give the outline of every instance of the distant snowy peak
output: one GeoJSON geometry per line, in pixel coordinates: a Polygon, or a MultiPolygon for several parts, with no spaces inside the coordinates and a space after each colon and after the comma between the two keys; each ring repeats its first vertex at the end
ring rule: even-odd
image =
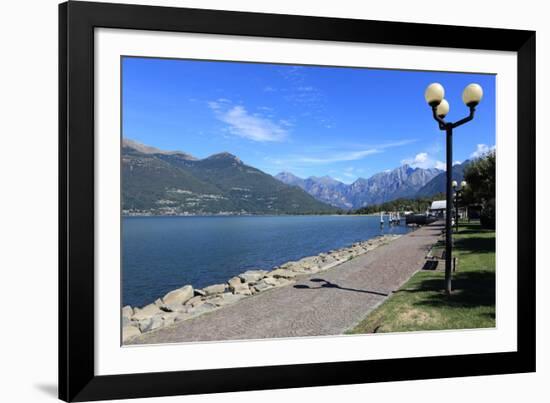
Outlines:
{"type": "Polygon", "coordinates": [[[404,165],[394,169],[378,173],[368,178],[359,178],[351,184],[347,185],[329,176],[301,178],[289,172],[281,172],[274,177],[287,185],[298,186],[319,200],[344,209],[356,209],[367,205],[381,203],[403,197],[414,197],[419,190],[442,171],[434,168],[426,169],[404,165]]]}

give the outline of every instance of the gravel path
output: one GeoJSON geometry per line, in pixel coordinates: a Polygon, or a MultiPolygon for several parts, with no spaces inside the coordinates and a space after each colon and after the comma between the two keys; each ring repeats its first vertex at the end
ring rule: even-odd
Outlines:
{"type": "Polygon", "coordinates": [[[329,270],[299,279],[295,284],[270,290],[199,317],[148,333],[131,340],[130,344],[168,343],[200,341],[251,339],[306,336],[332,335],[341,334],[352,327],[422,267],[427,250],[434,244],[441,233],[442,227],[436,223],[419,229],[329,270]]]}

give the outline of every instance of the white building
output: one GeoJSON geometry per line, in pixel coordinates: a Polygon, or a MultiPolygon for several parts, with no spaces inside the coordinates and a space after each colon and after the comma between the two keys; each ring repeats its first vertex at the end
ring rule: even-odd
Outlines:
{"type": "Polygon", "coordinates": [[[438,201],[433,201],[430,207],[430,212],[441,212],[443,213],[446,209],[446,200],[436,200],[438,201]]]}

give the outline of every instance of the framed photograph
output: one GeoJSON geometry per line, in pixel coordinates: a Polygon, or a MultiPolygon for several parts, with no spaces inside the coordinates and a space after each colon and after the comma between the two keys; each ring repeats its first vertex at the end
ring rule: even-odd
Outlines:
{"type": "Polygon", "coordinates": [[[528,31],[84,2],[60,4],[59,213],[59,398],[67,402],[528,372],[535,371],[535,144],[535,32],[528,31]]]}

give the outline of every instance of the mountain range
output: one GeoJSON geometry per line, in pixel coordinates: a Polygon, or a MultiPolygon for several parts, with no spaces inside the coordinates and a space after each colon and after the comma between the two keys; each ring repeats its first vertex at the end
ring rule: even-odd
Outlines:
{"type": "Polygon", "coordinates": [[[123,214],[130,215],[238,214],[304,214],[337,212],[337,208],[317,200],[312,196],[298,187],[287,185],[267,174],[242,162],[238,157],[226,152],[212,155],[201,160],[181,151],[164,151],[127,139],[123,139],[122,150],[122,182],[123,214]]]}
{"type": "MultiPolygon", "coordinates": [[[[404,165],[394,169],[378,173],[368,178],[360,178],[348,185],[329,176],[301,178],[289,172],[283,172],[272,176],[242,162],[237,156],[224,152],[200,159],[182,151],[166,151],[128,139],[123,139],[122,150],[122,186],[124,214],[178,215],[191,214],[295,214],[334,213],[340,210],[352,210],[401,198],[429,197],[445,191],[446,176],[444,171],[432,168],[426,169],[404,165]]],[[[461,181],[467,161],[453,167],[453,179],[461,181]]]]}
{"type": "MultiPolygon", "coordinates": [[[[288,172],[280,172],[275,177],[284,183],[299,187],[319,200],[344,209],[355,209],[369,205],[382,203],[400,198],[416,198],[421,189],[426,188],[432,180],[445,172],[436,168],[426,169],[410,166],[405,164],[395,169],[378,173],[366,179],[361,177],[351,184],[345,184],[330,177],[310,177],[304,180],[288,172]]],[[[439,186],[434,185],[431,195],[439,193],[439,186]]]]}
{"type": "MultiPolygon", "coordinates": [[[[427,183],[417,192],[416,197],[429,197],[439,193],[445,193],[446,181],[446,175],[445,170],[427,183]]],[[[464,178],[464,173],[465,169],[471,162],[470,160],[466,160],[460,164],[455,164],[452,169],[452,179],[457,181],[459,184],[464,178]]]]}

